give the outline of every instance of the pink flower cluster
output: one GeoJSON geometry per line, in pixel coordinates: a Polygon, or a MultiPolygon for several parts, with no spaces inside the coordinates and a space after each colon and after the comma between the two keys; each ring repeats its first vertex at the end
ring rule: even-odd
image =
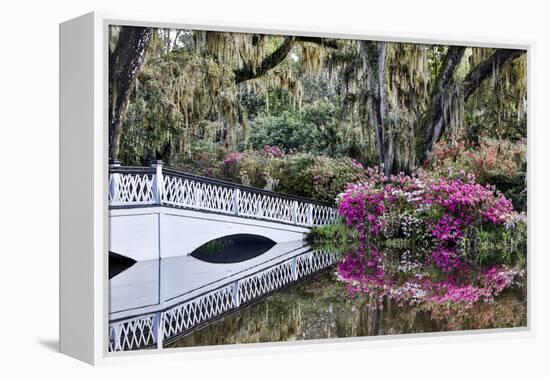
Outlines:
{"type": "Polygon", "coordinates": [[[364,169],[364,166],[359,162],[354,159],[352,159],[351,162],[352,166],[358,169],[364,169]]]}
{"type": "Polygon", "coordinates": [[[224,164],[229,165],[236,165],[239,161],[241,157],[241,154],[242,153],[234,151],[236,152],[230,152],[226,157],[224,160],[224,164]]]}
{"type": "Polygon", "coordinates": [[[446,241],[455,242],[459,239],[463,237],[462,227],[464,226],[464,222],[461,219],[453,217],[453,216],[447,213],[440,219],[431,227],[431,232],[433,236],[437,239],[441,241],[446,241]]]}
{"type": "Polygon", "coordinates": [[[263,156],[267,158],[270,157],[280,158],[284,156],[284,151],[279,147],[278,146],[264,145],[262,151],[263,156]]]}
{"type": "Polygon", "coordinates": [[[500,193],[496,193],[494,187],[481,185],[476,183],[472,176],[467,180],[458,179],[450,180],[440,179],[430,185],[426,200],[431,203],[441,206],[451,215],[460,220],[466,224],[488,220],[495,224],[503,224],[506,220],[506,216],[513,211],[512,203],[500,193]]]}
{"type": "Polygon", "coordinates": [[[372,187],[368,184],[356,184],[350,186],[338,199],[339,204],[338,213],[341,217],[345,219],[347,225],[352,226],[357,228],[362,239],[365,239],[367,233],[370,229],[370,235],[374,237],[382,230],[384,224],[381,218],[385,211],[385,195],[383,191],[377,190],[372,187]]]}

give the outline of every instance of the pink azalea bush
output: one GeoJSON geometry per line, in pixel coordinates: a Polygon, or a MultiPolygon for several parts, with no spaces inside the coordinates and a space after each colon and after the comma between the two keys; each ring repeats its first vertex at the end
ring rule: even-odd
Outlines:
{"type": "Polygon", "coordinates": [[[433,236],[442,241],[456,241],[462,237],[462,229],[470,225],[480,225],[486,222],[498,225],[504,224],[509,216],[513,211],[512,203],[493,187],[476,184],[474,176],[470,175],[465,179],[438,179],[430,183],[424,199],[425,204],[431,206],[437,206],[445,213],[433,227],[433,236]]]}
{"type": "Polygon", "coordinates": [[[453,246],[460,242],[466,235],[478,229],[499,227],[503,229],[518,215],[514,210],[511,202],[493,187],[476,183],[474,175],[464,175],[450,179],[436,178],[423,174],[412,177],[403,174],[387,177],[368,169],[366,179],[360,183],[349,185],[346,191],[338,196],[338,213],[344,220],[347,225],[357,230],[362,241],[375,238],[380,235],[392,236],[392,223],[399,222],[396,226],[403,236],[409,237],[414,230],[411,226],[421,229],[425,229],[432,241],[441,245],[432,252],[429,259],[445,272],[459,268],[463,263],[462,257],[451,253],[447,245],[453,246]]]}
{"type": "Polygon", "coordinates": [[[440,176],[447,175],[449,170],[458,171],[462,169],[467,170],[476,175],[481,182],[486,182],[491,181],[493,177],[500,175],[511,176],[515,176],[520,172],[522,163],[525,161],[527,148],[526,147],[526,140],[522,139],[515,142],[503,139],[496,139],[482,136],[477,144],[461,140],[447,140],[443,139],[435,144],[433,151],[429,159],[425,163],[425,167],[435,172],[440,176]]]}
{"type": "Polygon", "coordinates": [[[384,192],[376,189],[371,185],[367,184],[356,184],[351,186],[340,197],[338,211],[339,215],[344,218],[347,225],[357,228],[360,236],[363,240],[366,236],[367,231],[373,238],[380,232],[384,224],[381,218],[385,211],[385,196],[384,192]]]}
{"type": "Polygon", "coordinates": [[[448,140],[442,140],[436,144],[430,157],[424,164],[424,168],[436,176],[443,177],[451,177],[462,171],[467,171],[475,174],[477,182],[483,184],[493,184],[506,194],[507,198],[513,200],[515,208],[526,210],[526,184],[525,180],[527,147],[526,138],[515,141],[504,139],[498,139],[482,136],[475,142],[452,139],[448,140]]]}

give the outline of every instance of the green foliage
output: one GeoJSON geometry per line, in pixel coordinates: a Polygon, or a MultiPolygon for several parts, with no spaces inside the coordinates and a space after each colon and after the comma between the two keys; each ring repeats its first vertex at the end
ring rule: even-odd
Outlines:
{"type": "Polygon", "coordinates": [[[281,158],[273,157],[275,156],[265,155],[261,152],[253,151],[249,151],[242,153],[234,169],[234,176],[231,176],[231,168],[226,162],[224,172],[230,180],[240,179],[245,184],[260,188],[267,188],[268,180],[271,177],[275,177],[275,180],[283,174],[281,166],[283,162],[281,158]],[[248,182],[242,180],[248,180],[248,182]]]}
{"type": "Polygon", "coordinates": [[[274,115],[260,115],[250,122],[250,143],[253,149],[258,149],[265,145],[277,145],[287,152],[294,151],[302,151],[323,154],[330,156],[335,156],[341,141],[338,135],[337,110],[333,103],[321,100],[304,106],[300,112],[295,110],[282,110],[274,115]]]}
{"type": "Polygon", "coordinates": [[[274,116],[260,116],[250,123],[251,134],[249,139],[252,147],[257,149],[267,144],[272,145],[276,145],[282,148],[287,152],[298,149],[300,145],[299,140],[296,136],[297,130],[302,126],[296,113],[289,111],[283,111],[280,115],[274,116]]]}
{"type": "Polygon", "coordinates": [[[311,230],[313,231],[309,234],[311,241],[315,244],[343,244],[347,246],[351,243],[356,243],[360,240],[356,230],[345,225],[343,221],[340,221],[334,224],[316,227],[311,230]]]}
{"type": "MultiPolygon", "coordinates": [[[[477,135],[513,141],[527,138],[527,53],[507,65],[494,67],[495,77],[482,83],[465,105],[464,112],[464,120],[465,132],[468,138],[476,139],[477,135]]],[[[472,48],[472,54],[469,60],[471,66],[475,66],[488,57],[495,50],[482,48],[472,48]]]]}
{"type": "MultiPolygon", "coordinates": [[[[148,164],[158,151],[170,146],[169,152],[162,157],[174,165],[193,158],[193,144],[198,141],[206,141],[211,149],[245,150],[262,148],[266,144],[279,146],[288,153],[292,151],[332,157],[348,156],[370,166],[377,163],[378,153],[372,121],[371,93],[367,91],[367,73],[357,40],[336,40],[331,46],[296,40],[287,56],[258,78],[235,83],[235,70],[258,67],[283,43],[284,37],[257,34],[156,29],[146,51],[146,57],[129,100],[126,118],[122,130],[119,158],[125,164],[137,165],[148,164]]],[[[425,45],[387,42],[385,92],[387,105],[385,143],[394,150],[394,170],[413,171],[416,167],[417,153],[424,145],[419,123],[428,116],[429,104],[435,80],[441,69],[447,47],[440,45],[425,45]]],[[[484,81],[466,103],[456,102],[449,105],[446,133],[461,136],[477,144],[480,135],[516,141],[526,137],[527,75],[527,59],[525,55],[508,64],[495,68],[493,78],[484,81]]],[[[491,55],[495,49],[481,48],[468,48],[454,76],[457,86],[463,84],[468,72],[491,55]]],[[[119,27],[112,27],[110,35],[110,51],[115,48],[119,27]]],[[[505,174],[498,178],[504,186],[516,187],[516,181],[508,182],[505,174]]],[[[378,61],[373,50],[368,55],[376,74],[378,61]]],[[[520,192],[512,190],[509,194],[521,203],[520,192]]]]}
{"type": "Polygon", "coordinates": [[[223,168],[222,160],[226,153],[226,149],[222,146],[208,142],[208,141],[199,139],[191,143],[189,148],[190,152],[189,156],[181,154],[176,155],[170,165],[174,168],[194,174],[213,177],[220,176],[223,168]]]}
{"type": "Polygon", "coordinates": [[[526,266],[527,239],[527,223],[525,218],[520,218],[510,227],[479,227],[470,230],[470,234],[461,241],[461,248],[465,254],[465,258],[475,265],[495,265],[502,264],[511,265],[518,264],[521,266],[526,266]]]}
{"type": "Polygon", "coordinates": [[[311,163],[306,170],[303,179],[308,183],[304,190],[304,195],[310,197],[315,197],[322,200],[333,201],[339,193],[343,192],[350,183],[358,182],[364,178],[364,171],[363,166],[352,159],[348,157],[343,157],[333,158],[322,156],[314,156],[311,163]]]}
{"type": "Polygon", "coordinates": [[[362,166],[348,157],[341,157],[333,158],[322,156],[315,156],[308,154],[297,154],[286,157],[282,162],[276,176],[279,180],[278,191],[313,198],[330,202],[333,202],[338,194],[344,191],[348,184],[356,182],[360,180],[364,177],[364,172],[362,166]]]}

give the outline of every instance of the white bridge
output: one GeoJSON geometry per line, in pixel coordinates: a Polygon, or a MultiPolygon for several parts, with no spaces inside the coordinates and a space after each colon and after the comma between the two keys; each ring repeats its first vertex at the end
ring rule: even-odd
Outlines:
{"type": "Polygon", "coordinates": [[[205,177],[197,176],[165,168],[160,162],[148,167],[111,167],[109,182],[110,220],[110,250],[138,261],[157,258],[164,258],[189,254],[208,241],[233,234],[252,234],[264,236],[278,243],[302,240],[312,227],[334,223],[337,211],[329,204],[309,199],[272,192],[205,177]]]}
{"type": "Polygon", "coordinates": [[[205,177],[197,176],[166,168],[159,160],[150,167],[123,167],[111,164],[109,180],[110,251],[137,260],[136,264],[110,280],[110,300],[109,351],[116,351],[155,347],[160,348],[167,342],[193,331],[227,314],[333,265],[337,259],[332,252],[314,252],[302,242],[313,226],[332,224],[336,218],[336,209],[327,203],[263,190],[205,177]],[[277,243],[263,254],[239,263],[219,264],[201,261],[188,254],[213,239],[236,234],[261,235],[277,243]]]}

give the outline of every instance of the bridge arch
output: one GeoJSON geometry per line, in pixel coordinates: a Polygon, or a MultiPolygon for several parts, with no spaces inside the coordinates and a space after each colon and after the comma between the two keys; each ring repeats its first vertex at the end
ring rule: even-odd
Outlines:
{"type": "Polygon", "coordinates": [[[217,238],[202,245],[189,255],[204,262],[224,264],[243,262],[252,259],[265,253],[271,249],[276,243],[272,240],[264,236],[248,234],[236,234],[217,238]]]}

